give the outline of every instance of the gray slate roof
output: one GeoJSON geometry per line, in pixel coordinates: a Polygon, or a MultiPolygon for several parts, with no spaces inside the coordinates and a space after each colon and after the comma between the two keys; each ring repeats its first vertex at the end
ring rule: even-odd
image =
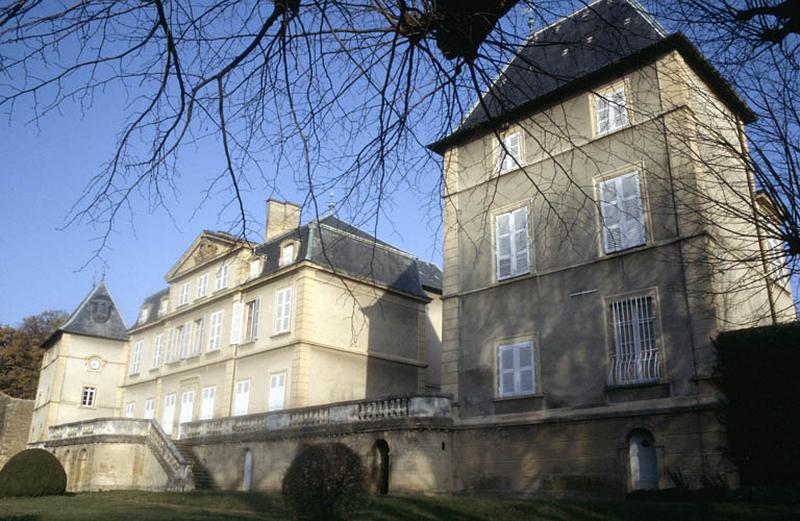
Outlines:
{"type": "Polygon", "coordinates": [[[647,56],[674,48],[680,51],[726,102],[742,113],[746,120],[752,118],[751,112],[725,81],[682,34],[669,35],[659,23],[635,0],[598,0],[534,34],[519,51],[503,72],[453,133],[429,146],[439,154],[458,140],[512,118],[508,117],[537,107],[559,101],[575,90],[587,90],[607,80],[609,75],[624,73],[624,69],[643,65],[647,56]]]}
{"type": "Polygon", "coordinates": [[[63,332],[124,341],[128,339],[127,328],[109,291],[104,282],[100,282],[92,290],[65,322],[53,335],[63,332]]]}
{"type": "Polygon", "coordinates": [[[147,323],[156,321],[159,317],[159,311],[161,303],[163,297],[169,294],[169,288],[165,288],[145,298],[140,309],[144,308],[146,306],[150,307],[147,320],[143,321],[140,320],[141,315],[137,316],[137,319],[133,327],[137,327],[147,323]]]}
{"type": "Polygon", "coordinates": [[[435,282],[437,278],[441,281],[441,270],[433,264],[423,262],[410,255],[331,215],[308,223],[282,236],[275,238],[257,248],[256,252],[267,256],[263,268],[262,275],[277,271],[281,244],[288,239],[295,239],[300,243],[295,262],[307,260],[340,272],[376,282],[411,295],[425,297],[424,286],[435,290],[442,285],[435,282]]]}

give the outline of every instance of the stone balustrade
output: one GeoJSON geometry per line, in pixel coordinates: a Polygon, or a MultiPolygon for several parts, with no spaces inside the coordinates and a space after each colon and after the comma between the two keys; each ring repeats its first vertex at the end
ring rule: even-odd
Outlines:
{"type": "Polygon", "coordinates": [[[446,421],[452,421],[451,399],[448,395],[432,394],[390,397],[372,400],[365,400],[342,402],[319,406],[292,409],[240,416],[190,422],[180,424],[179,438],[197,438],[207,436],[222,436],[243,433],[265,432],[291,429],[351,424],[356,425],[391,421],[435,419],[446,421]]]}

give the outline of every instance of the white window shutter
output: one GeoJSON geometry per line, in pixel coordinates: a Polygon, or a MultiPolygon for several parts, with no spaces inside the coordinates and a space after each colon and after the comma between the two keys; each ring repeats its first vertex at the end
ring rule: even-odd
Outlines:
{"type": "Polygon", "coordinates": [[[513,275],[519,275],[530,272],[529,261],[529,243],[528,220],[527,207],[523,207],[513,211],[514,241],[514,265],[513,275]]]}
{"type": "Polygon", "coordinates": [[[501,280],[512,276],[512,265],[511,252],[512,248],[511,227],[511,214],[504,214],[496,216],[496,261],[497,279],[501,280]]]}
{"type": "Polygon", "coordinates": [[[615,129],[627,126],[628,122],[626,103],[625,90],[621,88],[621,89],[615,91],[610,95],[613,115],[613,126],[615,129]]]}
{"type": "Polygon", "coordinates": [[[233,304],[233,309],[231,323],[230,344],[237,344],[241,343],[242,338],[243,316],[244,304],[239,302],[233,304]]]}
{"type": "Polygon", "coordinates": [[[618,250],[622,248],[622,241],[620,225],[620,214],[617,185],[618,178],[600,181],[600,198],[601,220],[602,231],[604,239],[604,248],[606,253],[610,253],[618,250]]]}
{"type": "Polygon", "coordinates": [[[609,103],[605,96],[599,94],[595,96],[596,127],[596,133],[601,134],[608,132],[609,128],[609,103]]]}
{"type": "Polygon", "coordinates": [[[639,182],[639,174],[635,172],[618,177],[618,198],[620,202],[620,223],[622,243],[624,248],[628,248],[644,244],[646,240],[645,234],[644,215],[639,182]]]}

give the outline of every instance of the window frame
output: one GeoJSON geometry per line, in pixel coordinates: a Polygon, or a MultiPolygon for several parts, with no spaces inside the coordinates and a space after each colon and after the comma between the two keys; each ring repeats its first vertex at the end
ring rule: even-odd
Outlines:
{"type": "Polygon", "coordinates": [[[232,416],[241,416],[249,414],[249,403],[251,387],[251,378],[244,378],[236,381],[234,385],[234,401],[232,413],[232,416]],[[243,408],[239,408],[241,404],[239,400],[239,395],[245,396],[243,408]],[[240,392],[238,386],[246,384],[246,391],[240,392]]]}
{"type": "Polygon", "coordinates": [[[204,273],[198,277],[197,282],[196,294],[196,298],[201,298],[207,296],[208,284],[208,273],[204,273]]]}
{"type": "Polygon", "coordinates": [[[179,290],[179,294],[178,307],[183,306],[189,304],[189,297],[190,283],[186,282],[180,286],[179,290]]]}
{"type": "Polygon", "coordinates": [[[293,240],[282,243],[280,247],[280,253],[278,263],[279,268],[287,266],[293,263],[297,257],[298,241],[293,240]],[[286,252],[291,249],[291,256],[287,256],[286,252]]]}
{"type": "Polygon", "coordinates": [[[97,386],[82,385],[81,400],[80,407],[96,408],[97,404],[97,386]]]}
{"type": "Polygon", "coordinates": [[[666,381],[668,373],[666,364],[667,354],[663,339],[660,298],[657,287],[653,287],[607,296],[602,299],[604,327],[606,340],[606,362],[607,366],[606,383],[611,387],[626,387],[644,385],[656,385],[666,381]],[[659,359],[657,365],[658,378],[618,383],[612,382],[613,358],[616,354],[616,335],[612,304],[643,297],[648,297],[652,299],[653,315],[653,325],[655,338],[654,343],[659,359]]]}
{"type": "Polygon", "coordinates": [[[275,290],[275,312],[273,326],[273,335],[278,335],[291,332],[292,324],[293,287],[289,286],[275,290]],[[281,303],[281,296],[288,293],[288,301],[284,304],[281,303]]]}
{"type": "MultiPolygon", "coordinates": [[[[601,257],[616,255],[631,250],[647,246],[652,242],[653,234],[651,228],[651,220],[650,216],[646,173],[642,163],[632,165],[593,177],[593,182],[596,206],[597,230],[599,253],[601,257]],[[639,202],[642,214],[642,227],[644,238],[642,243],[626,246],[622,244],[618,249],[606,251],[606,234],[605,217],[603,213],[602,184],[606,182],[624,177],[635,173],[638,177],[639,202]]],[[[620,223],[620,236],[622,239],[622,232],[620,223]]]]}
{"type": "Polygon", "coordinates": [[[208,352],[220,350],[221,346],[221,342],[224,316],[224,309],[221,309],[211,314],[208,348],[208,352]]]}
{"type": "Polygon", "coordinates": [[[533,243],[531,230],[530,213],[530,206],[528,201],[524,201],[522,205],[518,203],[514,205],[498,209],[493,214],[492,224],[493,272],[495,282],[499,282],[527,275],[533,273],[533,243]],[[523,271],[516,270],[517,258],[517,253],[514,239],[516,218],[514,217],[515,212],[524,210],[526,220],[527,270],[523,271]],[[509,256],[511,264],[511,273],[506,276],[501,276],[500,271],[500,257],[499,246],[498,219],[506,215],[510,216],[509,231],[510,251],[509,256]]]}
{"type": "Polygon", "coordinates": [[[242,341],[245,343],[257,341],[258,335],[258,324],[260,316],[260,298],[257,297],[244,303],[243,324],[243,328],[244,336],[242,341]]]}
{"type": "Polygon", "coordinates": [[[203,351],[205,337],[204,339],[205,327],[205,316],[201,316],[192,321],[191,343],[189,349],[188,357],[195,357],[200,355],[203,351]]]}
{"type": "Polygon", "coordinates": [[[214,409],[216,398],[216,385],[211,385],[207,386],[204,386],[201,391],[201,402],[200,411],[198,419],[201,420],[208,420],[214,418],[214,409]],[[210,411],[206,411],[206,406],[210,401],[210,411]],[[211,391],[209,400],[207,396],[209,390],[211,391]]]}
{"type": "Polygon", "coordinates": [[[263,269],[262,257],[255,257],[250,259],[248,269],[248,280],[254,280],[260,276],[263,269]]]}
{"type": "Polygon", "coordinates": [[[537,343],[532,336],[502,340],[495,343],[494,348],[495,380],[494,393],[495,399],[513,399],[534,397],[540,394],[541,383],[540,379],[537,343]],[[531,362],[530,368],[531,372],[532,389],[528,392],[522,390],[521,378],[522,370],[528,367],[521,365],[517,366],[518,356],[514,355],[513,380],[514,389],[505,393],[503,382],[502,351],[511,350],[516,353],[522,346],[529,346],[531,362]]]}
{"type": "Polygon", "coordinates": [[[519,128],[501,133],[499,139],[497,134],[493,134],[493,172],[497,175],[501,175],[519,169],[525,165],[524,139],[522,131],[519,128]],[[517,148],[518,158],[506,152],[511,147],[506,143],[506,139],[516,136],[518,141],[517,148]],[[510,165],[506,165],[506,160],[509,160],[510,165]]]}
{"type": "Polygon", "coordinates": [[[143,419],[154,420],[155,418],[155,398],[149,398],[145,400],[144,413],[143,419]]]}
{"type": "Polygon", "coordinates": [[[136,402],[127,402],[125,408],[125,418],[134,418],[136,402]]]}
{"type": "Polygon", "coordinates": [[[268,398],[267,411],[277,411],[285,409],[286,396],[286,392],[288,381],[288,371],[283,370],[270,373],[268,383],[268,398]],[[283,375],[282,398],[280,405],[273,406],[272,384],[273,378],[279,377],[283,375]]]}
{"type": "Polygon", "coordinates": [[[151,370],[160,368],[161,364],[162,353],[163,343],[163,333],[159,333],[154,336],[153,341],[153,352],[151,362],[151,370]]]}
{"type": "Polygon", "coordinates": [[[134,343],[134,347],[131,354],[131,359],[129,371],[129,376],[134,376],[140,374],[141,366],[141,362],[144,340],[138,340],[134,343]]]}
{"type": "Polygon", "coordinates": [[[611,134],[619,130],[630,127],[632,124],[630,111],[631,111],[630,89],[626,78],[591,92],[589,97],[591,110],[593,137],[598,138],[611,134]],[[621,90],[622,91],[625,105],[624,104],[625,123],[619,126],[612,127],[612,121],[610,117],[612,103],[611,98],[621,90]],[[602,131],[600,127],[600,112],[597,104],[602,100],[607,106],[609,114],[609,120],[608,128],[602,131]]]}
{"type": "Polygon", "coordinates": [[[215,291],[217,291],[228,288],[229,264],[223,261],[217,270],[215,280],[215,291]]]}

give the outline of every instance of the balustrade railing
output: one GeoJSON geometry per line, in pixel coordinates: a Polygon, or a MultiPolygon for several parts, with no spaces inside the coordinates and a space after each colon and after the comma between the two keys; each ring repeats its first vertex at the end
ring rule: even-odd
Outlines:
{"type": "Polygon", "coordinates": [[[627,385],[652,382],[658,382],[661,378],[661,358],[658,348],[632,353],[616,354],[612,355],[611,360],[609,378],[610,385],[627,385]]]}
{"type": "Polygon", "coordinates": [[[363,400],[256,414],[190,422],[181,424],[179,438],[192,438],[213,435],[225,435],[248,432],[275,431],[279,430],[345,424],[357,424],[373,422],[419,418],[433,418],[452,419],[451,398],[445,395],[428,394],[422,395],[390,397],[372,400],[363,400]]]}

